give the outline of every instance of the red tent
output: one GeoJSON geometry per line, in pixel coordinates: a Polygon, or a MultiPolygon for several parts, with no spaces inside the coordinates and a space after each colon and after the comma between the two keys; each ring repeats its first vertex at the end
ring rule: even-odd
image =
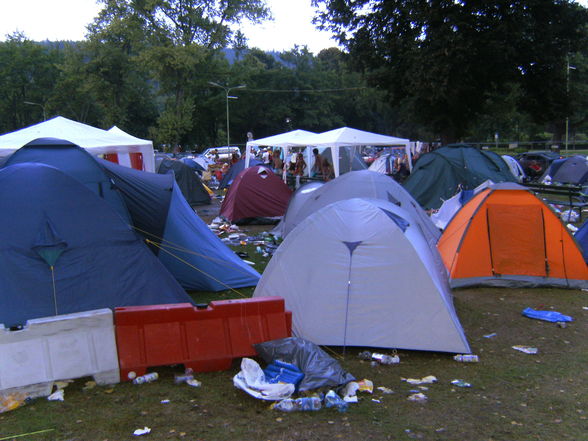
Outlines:
{"type": "Polygon", "coordinates": [[[237,175],[230,187],[221,206],[220,214],[232,222],[246,218],[284,216],[292,192],[276,174],[261,166],[256,166],[245,169],[237,175]]]}

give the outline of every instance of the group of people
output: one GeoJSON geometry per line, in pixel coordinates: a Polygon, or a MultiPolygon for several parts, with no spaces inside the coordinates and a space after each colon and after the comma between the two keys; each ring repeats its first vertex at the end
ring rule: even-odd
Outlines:
{"type": "Polygon", "coordinates": [[[275,173],[282,176],[284,182],[297,188],[300,186],[301,180],[311,178],[309,179],[331,180],[334,176],[333,169],[329,161],[319,153],[317,148],[313,148],[313,162],[309,174],[308,165],[305,160],[303,152],[295,152],[283,159],[281,155],[281,149],[272,150],[270,148],[263,150],[260,154],[260,158],[264,165],[272,168],[275,173]]]}

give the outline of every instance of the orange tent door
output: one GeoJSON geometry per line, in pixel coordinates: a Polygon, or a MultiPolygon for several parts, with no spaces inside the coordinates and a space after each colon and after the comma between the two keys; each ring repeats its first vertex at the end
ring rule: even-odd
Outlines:
{"type": "Polygon", "coordinates": [[[547,276],[546,262],[547,258],[545,244],[543,211],[540,206],[516,206],[497,204],[489,204],[487,208],[487,216],[491,258],[494,274],[511,275],[547,276]]]}

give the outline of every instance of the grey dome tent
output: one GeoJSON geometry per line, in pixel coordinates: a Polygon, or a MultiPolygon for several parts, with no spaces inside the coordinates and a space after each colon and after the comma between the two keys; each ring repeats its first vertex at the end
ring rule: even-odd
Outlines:
{"type": "Polygon", "coordinates": [[[360,170],[346,173],[326,183],[311,194],[306,202],[300,206],[296,205],[290,205],[284,217],[283,236],[287,236],[295,227],[307,217],[321,208],[339,200],[355,198],[367,198],[380,199],[392,202],[410,213],[418,223],[429,243],[436,244],[441,234],[420,206],[402,186],[392,178],[380,173],[368,170],[360,170]]]}
{"type": "Polygon", "coordinates": [[[285,239],[275,252],[254,292],[254,296],[278,295],[285,299],[286,306],[293,314],[293,334],[319,345],[359,346],[468,353],[470,349],[453,306],[446,273],[442,267],[438,252],[428,244],[414,219],[403,209],[388,201],[353,198],[336,202],[323,208],[303,220],[285,239]]]}
{"type": "Polygon", "coordinates": [[[295,217],[305,203],[312,197],[312,193],[325,183],[321,181],[313,181],[305,184],[298,188],[293,194],[288,203],[286,214],[284,216],[272,231],[273,235],[281,237],[284,236],[284,225],[288,222],[287,217],[291,216],[295,217]]]}

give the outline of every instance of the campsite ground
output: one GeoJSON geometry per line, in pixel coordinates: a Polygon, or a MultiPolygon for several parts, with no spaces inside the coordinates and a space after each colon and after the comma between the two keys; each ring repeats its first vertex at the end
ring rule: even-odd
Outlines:
{"type": "MultiPolygon", "coordinates": [[[[147,440],[391,440],[447,440],[456,441],[577,440],[588,439],[588,308],[588,292],[574,290],[477,288],[454,291],[454,303],[472,349],[480,358],[479,363],[461,363],[454,361],[451,354],[410,351],[399,351],[400,365],[373,366],[357,357],[364,348],[348,349],[344,357],[341,348],[329,348],[329,353],[339,359],[343,367],[358,379],[366,378],[374,383],[374,394],[360,394],[360,403],[351,405],[346,414],[325,408],[317,412],[283,413],[268,408],[270,403],[257,400],[232,386],[232,377],[240,370],[238,359],[229,371],[196,374],[202,385],[198,388],[174,384],[174,374],[183,372],[181,366],[152,368],[161,375],[157,382],[140,385],[126,383],[105,387],[86,387],[89,378],[78,379],[66,388],[64,402],[38,399],[21,408],[0,415],[0,440],[115,441],[133,439],[133,430],[147,426],[153,431],[143,437],[147,440]],[[572,316],[575,320],[566,327],[523,317],[520,312],[528,306],[539,309],[552,309],[572,316]],[[438,382],[421,387],[409,385],[401,378],[421,378],[433,374],[438,382]],[[423,403],[406,400],[413,389],[423,393],[429,398],[423,403]],[[538,354],[530,355],[512,349],[513,345],[526,345],[538,348],[538,354]],[[471,383],[471,388],[461,388],[450,384],[455,378],[471,383]],[[379,390],[380,385],[389,388],[394,393],[386,394],[379,390]],[[18,437],[43,430],[50,431],[18,437]]],[[[234,291],[217,294],[198,294],[194,296],[199,302],[217,298],[235,298],[234,291]]],[[[248,251],[259,270],[267,262],[249,246],[248,251]]],[[[250,235],[268,227],[248,227],[250,235]]],[[[245,296],[252,294],[249,290],[240,292],[245,296]]]]}

